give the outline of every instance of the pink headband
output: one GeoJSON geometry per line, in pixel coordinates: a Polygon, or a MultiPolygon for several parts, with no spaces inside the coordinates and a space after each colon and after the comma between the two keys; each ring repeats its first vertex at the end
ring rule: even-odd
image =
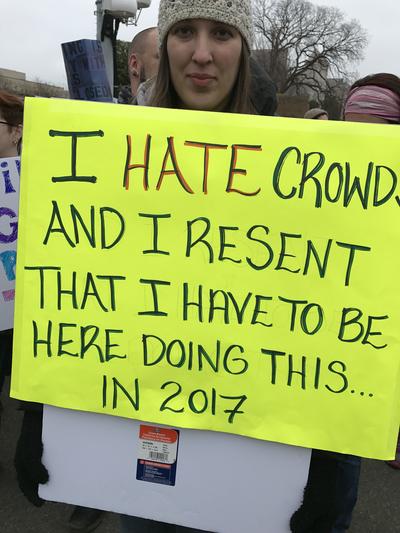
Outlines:
{"type": "Polygon", "coordinates": [[[393,91],[379,86],[371,85],[354,88],[350,93],[345,104],[344,113],[367,114],[377,116],[388,121],[400,123],[400,97],[393,91]]]}

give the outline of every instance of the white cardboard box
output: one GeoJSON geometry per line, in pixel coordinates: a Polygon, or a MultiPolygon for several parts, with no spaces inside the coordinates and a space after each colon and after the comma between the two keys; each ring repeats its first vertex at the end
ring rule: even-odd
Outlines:
{"type": "Polygon", "coordinates": [[[140,422],[106,415],[81,412],[45,406],[43,425],[44,461],[50,473],[50,481],[39,489],[43,499],[75,504],[172,523],[219,533],[288,533],[290,516],[300,503],[309,470],[310,450],[217,432],[180,429],[180,437],[175,486],[167,486],[135,479],[138,454],[138,439],[140,422]]]}

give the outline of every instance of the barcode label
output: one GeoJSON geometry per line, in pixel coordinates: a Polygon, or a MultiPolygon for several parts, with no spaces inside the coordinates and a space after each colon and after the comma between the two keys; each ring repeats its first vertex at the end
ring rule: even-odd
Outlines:
{"type": "Polygon", "coordinates": [[[148,453],[149,459],[150,459],[163,462],[168,462],[169,456],[169,454],[167,453],[163,453],[152,451],[149,450],[148,453]]]}
{"type": "Polygon", "coordinates": [[[145,425],[141,423],[139,431],[136,480],[167,485],[174,487],[176,476],[179,434],[179,430],[171,428],[145,425]]]}

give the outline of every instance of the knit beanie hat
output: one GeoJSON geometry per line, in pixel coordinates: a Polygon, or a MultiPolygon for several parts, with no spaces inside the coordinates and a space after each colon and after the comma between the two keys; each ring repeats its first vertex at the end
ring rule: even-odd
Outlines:
{"type": "Polygon", "coordinates": [[[251,0],[160,0],[158,24],[159,34],[159,41],[161,46],[171,27],[176,23],[183,20],[200,18],[201,19],[214,20],[231,25],[240,32],[250,51],[253,39],[253,30],[251,0]]]}

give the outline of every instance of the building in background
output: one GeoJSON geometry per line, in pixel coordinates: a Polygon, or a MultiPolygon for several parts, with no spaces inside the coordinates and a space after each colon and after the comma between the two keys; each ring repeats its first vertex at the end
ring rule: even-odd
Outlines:
{"type": "Polygon", "coordinates": [[[37,96],[48,97],[69,98],[69,93],[64,88],[38,81],[31,81],[26,79],[26,74],[22,72],[1,68],[0,69],[0,89],[7,91],[20,96],[37,96]]]}

